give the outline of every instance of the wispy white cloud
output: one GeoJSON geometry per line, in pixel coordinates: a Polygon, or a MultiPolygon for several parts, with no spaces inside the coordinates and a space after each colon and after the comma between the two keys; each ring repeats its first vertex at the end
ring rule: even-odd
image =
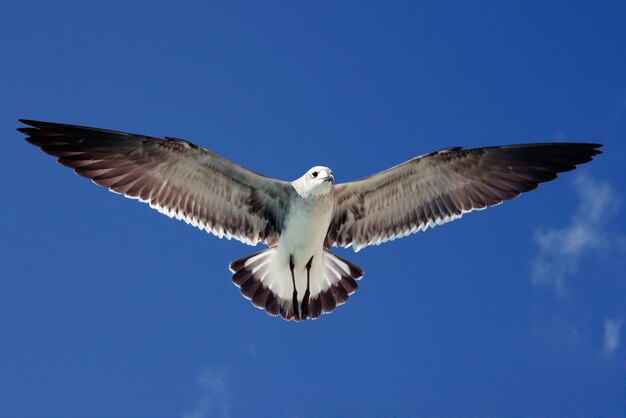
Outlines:
{"type": "Polygon", "coordinates": [[[210,418],[215,417],[224,418],[228,418],[230,414],[230,402],[229,387],[226,372],[207,368],[202,368],[197,377],[197,382],[201,392],[195,406],[191,410],[187,411],[182,414],[182,418],[210,418]]]}
{"type": "Polygon", "coordinates": [[[574,275],[578,271],[580,260],[584,255],[591,253],[598,255],[606,254],[613,245],[619,245],[621,238],[613,236],[609,233],[608,225],[617,212],[618,202],[615,191],[609,183],[592,179],[585,175],[579,175],[575,180],[574,185],[579,201],[578,206],[568,225],[560,229],[539,230],[535,234],[535,241],[539,248],[539,253],[531,261],[531,279],[534,284],[552,288],[557,296],[563,296],[569,291],[566,282],[567,277],[574,275]]]}
{"type": "Polygon", "coordinates": [[[623,324],[623,319],[606,319],[604,325],[604,349],[606,353],[611,354],[619,347],[620,343],[620,336],[621,328],[623,324]]]}

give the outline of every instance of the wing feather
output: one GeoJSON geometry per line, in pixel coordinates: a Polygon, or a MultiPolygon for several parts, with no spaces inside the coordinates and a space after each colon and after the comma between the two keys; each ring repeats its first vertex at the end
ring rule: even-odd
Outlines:
{"type": "Polygon", "coordinates": [[[25,120],[19,121],[30,126],[17,129],[27,136],[26,141],[41,148],[44,152],[58,158],[59,163],[73,169],[78,175],[91,179],[94,183],[108,188],[112,191],[146,203],[160,212],[184,221],[221,237],[233,238],[251,245],[262,242],[272,245],[278,239],[282,226],[283,216],[292,188],[289,183],[265,177],[239,166],[187,141],[166,137],[162,139],[120,132],[71,125],[25,120]]]}
{"type": "Polygon", "coordinates": [[[465,213],[499,204],[536,188],[538,184],[555,179],[558,173],[573,170],[577,165],[588,162],[599,153],[600,144],[571,143],[547,143],[464,149],[460,147],[449,148],[415,158],[390,169],[358,181],[336,185],[335,190],[335,209],[326,239],[326,246],[351,246],[357,251],[368,245],[375,245],[460,218],[465,213]]]}

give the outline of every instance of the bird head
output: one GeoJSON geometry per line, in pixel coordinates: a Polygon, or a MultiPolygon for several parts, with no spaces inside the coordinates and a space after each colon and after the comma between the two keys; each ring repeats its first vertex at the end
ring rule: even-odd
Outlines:
{"type": "Polygon", "coordinates": [[[327,194],[332,188],[332,183],[334,179],[333,171],[329,168],[321,166],[315,166],[307,171],[304,175],[292,183],[300,195],[307,198],[310,195],[327,194]]]}

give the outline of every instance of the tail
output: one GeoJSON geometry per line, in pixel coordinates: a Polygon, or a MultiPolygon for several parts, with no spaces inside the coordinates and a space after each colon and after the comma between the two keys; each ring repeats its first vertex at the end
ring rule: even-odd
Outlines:
{"type": "MultiPolygon", "coordinates": [[[[305,316],[293,307],[292,296],[293,286],[291,282],[288,263],[277,264],[276,247],[272,247],[262,251],[234,261],[229,266],[233,275],[232,279],[234,284],[238,286],[243,296],[251,301],[254,306],[264,310],[270,315],[274,316],[279,315],[286,320],[302,321],[308,318],[316,319],[323,313],[330,313],[338,306],[346,302],[358,287],[357,282],[363,275],[363,270],[352,263],[326,250],[323,251],[321,274],[317,275],[312,275],[310,287],[311,291],[305,316]]],[[[298,288],[299,303],[301,303],[305,288],[298,288]]]]}

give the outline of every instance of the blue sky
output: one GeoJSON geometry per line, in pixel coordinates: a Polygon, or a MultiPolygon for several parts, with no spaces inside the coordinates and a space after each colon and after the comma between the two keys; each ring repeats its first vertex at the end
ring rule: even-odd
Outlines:
{"type": "Polygon", "coordinates": [[[626,226],[620,216],[624,209],[624,159],[626,152],[626,5],[622,2],[385,2],[239,1],[156,4],[152,2],[5,2],[0,2],[0,130],[4,146],[0,183],[4,196],[0,211],[0,417],[297,417],[622,415],[626,410],[626,226]],[[20,139],[16,118],[39,119],[184,138],[265,175],[292,180],[317,163],[331,167],[340,182],[356,179],[442,147],[554,141],[602,142],[605,153],[590,164],[516,200],[420,234],[357,253],[337,251],[366,270],[357,293],[333,314],[301,324],[288,323],[253,308],[231,283],[228,263],[257,249],[216,238],[89,183],[20,139]]]}

